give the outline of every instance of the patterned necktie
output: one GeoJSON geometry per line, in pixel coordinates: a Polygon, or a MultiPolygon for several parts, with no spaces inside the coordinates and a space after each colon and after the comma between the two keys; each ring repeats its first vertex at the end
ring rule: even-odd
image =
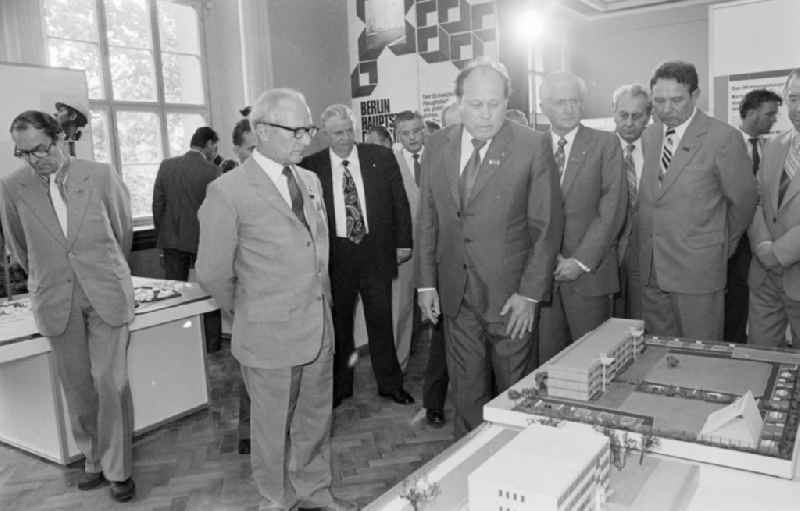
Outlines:
{"type": "Polygon", "coordinates": [[[282,172],[286,179],[291,199],[291,208],[295,215],[308,230],[309,227],[304,214],[303,207],[303,199],[302,194],[295,177],[289,166],[285,166],[282,172]]]}
{"type": "Polygon", "coordinates": [[[633,158],[633,152],[636,147],[632,144],[627,144],[625,151],[623,162],[625,168],[629,194],[629,203],[632,208],[636,205],[638,198],[638,186],[635,165],[633,158]]]}
{"type": "Polygon", "coordinates": [[[563,182],[563,176],[565,169],[565,147],[567,143],[565,138],[561,137],[557,143],[557,148],[554,154],[554,157],[559,175],[560,180],[563,182]]]}
{"type": "Polygon", "coordinates": [[[473,138],[471,142],[474,148],[471,156],[461,175],[460,183],[460,196],[462,209],[464,208],[471,194],[481,163],[480,149],[486,144],[486,141],[473,138]]]}
{"type": "Polygon", "coordinates": [[[758,145],[759,139],[758,137],[750,137],[749,141],[752,147],[752,170],[754,175],[756,174],[760,164],[760,158],[758,145]]]}
{"type": "Polygon", "coordinates": [[[666,131],[662,149],[661,162],[661,172],[659,175],[659,181],[662,181],[668,170],[673,156],[675,140],[674,142],[675,128],[670,128],[666,131]]]}
{"type": "Polygon", "coordinates": [[[787,155],[784,167],[779,184],[778,199],[778,207],[782,206],[784,196],[791,182],[800,170],[800,137],[796,137],[787,155]]]}
{"type": "Polygon", "coordinates": [[[366,234],[366,230],[362,210],[360,206],[359,198],[357,188],[354,180],[348,168],[349,164],[349,160],[343,160],[343,192],[346,214],[346,236],[352,242],[357,244],[361,242],[366,234]]]}
{"type": "Polygon", "coordinates": [[[415,182],[419,187],[420,181],[420,174],[421,170],[420,157],[419,151],[412,154],[414,162],[413,161],[414,173],[414,178],[415,182]]]}

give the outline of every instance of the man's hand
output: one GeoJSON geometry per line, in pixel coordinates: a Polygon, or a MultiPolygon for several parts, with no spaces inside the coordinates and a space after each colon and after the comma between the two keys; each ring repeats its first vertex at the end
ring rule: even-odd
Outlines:
{"type": "Polygon", "coordinates": [[[521,339],[532,331],[534,324],[535,302],[532,301],[516,293],[514,293],[506,302],[500,312],[501,317],[509,314],[506,330],[506,334],[513,339],[521,339]]]}
{"type": "Polygon", "coordinates": [[[407,261],[411,258],[412,250],[411,248],[397,248],[396,251],[397,265],[401,264],[407,261]]]}
{"type": "Polygon", "coordinates": [[[584,271],[578,264],[576,259],[572,258],[565,258],[559,255],[556,269],[554,272],[554,277],[556,281],[573,281],[579,277],[584,271]]]}
{"type": "Polygon", "coordinates": [[[421,321],[429,320],[434,324],[438,323],[440,312],[439,297],[436,289],[418,291],[417,302],[421,312],[421,321]]]}
{"type": "Polygon", "coordinates": [[[781,265],[774,253],[772,242],[765,242],[757,246],[756,255],[763,265],[770,269],[778,269],[781,265]]]}

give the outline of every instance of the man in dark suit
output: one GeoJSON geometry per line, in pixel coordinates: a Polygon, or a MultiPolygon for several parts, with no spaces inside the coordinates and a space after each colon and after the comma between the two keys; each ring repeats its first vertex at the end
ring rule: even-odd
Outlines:
{"type": "MultiPolygon", "coordinates": [[[[188,280],[190,269],[194,266],[199,240],[199,225],[197,213],[206,195],[206,186],[221,174],[220,169],[211,162],[217,152],[218,136],[210,127],[199,127],[190,140],[190,150],[184,155],[166,159],[160,165],[154,186],[152,207],[154,228],[158,247],[162,252],[162,260],[166,279],[184,281],[188,280]]],[[[221,318],[218,310],[204,316],[207,349],[212,352],[220,348],[221,318]]]]}
{"type": "Polygon", "coordinates": [[[582,79],[569,73],[559,72],[545,77],[540,88],[541,108],[550,121],[554,155],[563,198],[565,222],[562,245],[557,260],[552,300],[542,305],[539,327],[539,363],[544,363],[573,341],[596,327],[611,316],[611,295],[619,290],[617,243],[625,218],[627,207],[627,188],[623,172],[620,145],[613,134],[586,127],[581,124],[583,100],[586,96],[586,86],[582,79]]]}
{"type": "Polygon", "coordinates": [[[743,233],[752,220],[757,201],[756,185],[743,139],[736,129],[701,112],[695,106],[699,93],[697,72],[692,64],[677,61],[661,64],[650,81],[655,121],[643,134],[645,165],[639,194],[640,246],[639,262],[643,287],[643,316],[646,328],[651,334],[711,340],[723,340],[724,298],[728,259],[733,253],[743,233]]]}
{"type": "Polygon", "coordinates": [[[436,322],[443,313],[447,364],[455,407],[454,430],[460,436],[481,423],[483,405],[493,397],[495,389],[501,392],[530,371],[531,350],[536,349],[533,337],[536,303],[550,298],[555,259],[560,247],[563,222],[560,191],[549,137],[504,119],[511,82],[504,66],[486,58],[469,63],[457,76],[455,89],[463,124],[446,128],[430,136],[423,161],[417,236],[418,302],[423,318],[436,322]]]}
{"type": "Polygon", "coordinates": [[[398,164],[391,150],[371,144],[355,144],[352,113],[345,105],[331,105],[322,112],[320,124],[330,143],[329,147],[305,158],[300,165],[317,173],[322,184],[331,241],[330,273],[332,284],[336,348],[334,362],[334,407],[353,394],[353,372],[351,358],[354,354],[353,321],[356,297],[360,295],[364,306],[370,356],[379,394],[401,404],[414,403],[413,398],[403,389],[403,375],[396,355],[392,328],[391,281],[397,276],[397,265],[411,257],[412,231],[409,206],[398,164]]]}

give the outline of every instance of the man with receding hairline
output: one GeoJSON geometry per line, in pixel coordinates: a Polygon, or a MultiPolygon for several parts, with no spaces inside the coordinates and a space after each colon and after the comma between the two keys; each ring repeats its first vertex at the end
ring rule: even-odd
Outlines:
{"type": "Polygon", "coordinates": [[[560,194],[550,142],[546,136],[504,119],[511,83],[504,65],[483,57],[467,65],[457,76],[455,90],[463,123],[443,129],[429,137],[423,162],[419,210],[417,269],[418,302],[423,318],[437,322],[443,315],[447,364],[455,408],[454,427],[457,437],[481,424],[483,404],[530,372],[531,351],[536,349],[534,333],[537,302],[549,299],[555,258],[560,246],[563,219],[560,194]]]}

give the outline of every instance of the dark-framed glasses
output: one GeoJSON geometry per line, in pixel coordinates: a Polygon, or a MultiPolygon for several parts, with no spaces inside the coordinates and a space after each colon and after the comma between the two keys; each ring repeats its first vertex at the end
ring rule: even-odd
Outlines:
{"type": "Polygon", "coordinates": [[[23,150],[16,146],[14,148],[14,156],[18,158],[29,160],[33,158],[37,160],[49,156],[50,152],[52,148],[55,144],[55,142],[51,142],[50,144],[45,147],[44,144],[40,144],[40,145],[30,150],[23,150]]]}
{"type": "Polygon", "coordinates": [[[319,129],[315,126],[311,125],[312,126],[291,127],[275,123],[268,122],[264,121],[257,121],[256,124],[261,124],[282,129],[293,133],[294,138],[300,139],[307,134],[311,139],[318,133],[319,129]]]}

